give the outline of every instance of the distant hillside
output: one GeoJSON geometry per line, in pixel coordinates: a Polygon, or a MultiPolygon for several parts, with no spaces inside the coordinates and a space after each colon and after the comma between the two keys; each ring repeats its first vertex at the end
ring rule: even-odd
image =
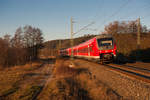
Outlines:
{"type": "MultiPolygon", "coordinates": [[[[71,47],[70,46],[70,39],[62,39],[64,40],[58,41],[60,40],[56,40],[48,41],[44,43],[44,47],[50,49],[57,49],[59,45],[59,44],[61,41],[61,45],[60,48],[62,49],[71,47]]],[[[97,35],[84,35],[84,36],[76,38],[74,38],[74,45],[77,45],[90,39],[96,36],[97,35]]]]}
{"type": "MultiPolygon", "coordinates": [[[[132,33],[128,34],[130,33],[124,33],[126,34],[121,33],[119,34],[115,34],[114,37],[116,41],[118,54],[124,57],[135,60],[136,59],[137,51],[138,51],[137,48],[137,38],[136,34],[132,33]]],[[[148,60],[149,62],[150,58],[150,33],[142,33],[141,36],[141,43],[140,47],[141,49],[139,50],[141,55],[140,56],[141,59],[148,60]]],[[[58,40],[51,40],[53,41],[48,41],[44,43],[44,47],[42,53],[45,52],[44,54],[47,55],[56,55],[57,53],[57,49],[58,51],[60,41],[58,40]],[[52,52],[49,54],[47,53],[52,52]],[[54,52],[56,53],[53,53],[54,52]]],[[[96,36],[97,35],[88,35],[80,37],[74,39],[74,45],[77,45],[90,39],[96,36]]],[[[65,40],[61,40],[61,44],[60,48],[62,49],[71,47],[70,46],[70,39],[63,39],[65,40]]]]}
{"type": "MultiPolygon", "coordinates": [[[[71,47],[70,46],[70,39],[64,39],[62,40],[56,40],[46,41],[43,45],[43,49],[40,50],[39,53],[40,51],[39,56],[41,57],[45,57],[43,58],[47,57],[52,56],[57,56],[58,52],[58,49],[63,49],[71,47]]],[[[77,45],[90,39],[96,36],[97,35],[84,35],[84,36],[76,38],[74,38],[74,45],[77,45]]]]}
{"type": "Polygon", "coordinates": [[[141,58],[141,60],[150,62],[150,33],[142,33],[141,35],[141,39],[140,50],[137,50],[137,35],[135,34],[129,33],[131,34],[118,34],[114,35],[114,37],[116,40],[118,53],[123,56],[124,56],[129,59],[134,60],[135,60],[138,54],[139,58],[140,60],[141,58]]]}

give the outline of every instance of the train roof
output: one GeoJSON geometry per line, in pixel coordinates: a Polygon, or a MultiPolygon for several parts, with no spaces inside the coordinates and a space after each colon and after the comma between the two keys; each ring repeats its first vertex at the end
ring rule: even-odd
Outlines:
{"type": "Polygon", "coordinates": [[[95,38],[97,39],[98,38],[107,38],[105,37],[110,38],[113,36],[110,34],[102,34],[100,35],[99,35],[95,37],[86,41],[78,45],[73,47],[73,48],[85,45],[85,44],[89,44],[94,41],[95,38]]]}
{"type": "Polygon", "coordinates": [[[88,40],[78,45],[73,47],[74,48],[75,48],[86,45],[91,44],[89,43],[93,42],[96,37],[93,38],[88,40]]]}
{"type": "MultiPolygon", "coordinates": [[[[80,45],[73,46],[73,48],[77,48],[82,46],[87,45],[94,41],[94,39],[103,38],[107,38],[105,37],[110,38],[113,36],[110,34],[102,34],[100,35],[99,35],[95,37],[93,37],[93,38],[88,40],[84,42],[79,44],[80,45]]],[[[70,48],[72,47],[68,48],[68,49],[72,49],[70,48]]]]}
{"type": "Polygon", "coordinates": [[[114,37],[110,34],[102,34],[95,37],[98,38],[105,38],[108,37],[106,38],[114,37]]]}

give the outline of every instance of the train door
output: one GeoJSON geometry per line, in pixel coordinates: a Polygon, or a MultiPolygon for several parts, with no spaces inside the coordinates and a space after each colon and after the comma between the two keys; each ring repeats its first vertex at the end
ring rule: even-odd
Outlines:
{"type": "Polygon", "coordinates": [[[89,47],[90,51],[90,56],[93,56],[94,54],[94,47],[93,43],[89,45],[91,46],[89,47]]]}
{"type": "Polygon", "coordinates": [[[90,47],[88,43],[88,56],[90,56],[90,47]]]}

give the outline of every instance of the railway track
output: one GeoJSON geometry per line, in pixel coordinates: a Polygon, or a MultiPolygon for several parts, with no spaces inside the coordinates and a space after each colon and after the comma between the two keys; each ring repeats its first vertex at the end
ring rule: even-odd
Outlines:
{"type": "Polygon", "coordinates": [[[145,82],[146,82],[150,83],[150,70],[145,68],[141,68],[134,66],[123,65],[115,64],[105,64],[103,65],[111,69],[119,72],[127,75],[128,76],[141,80],[145,82]]]}
{"type": "Polygon", "coordinates": [[[113,64],[115,63],[107,64],[100,64],[99,60],[94,60],[84,59],[91,62],[97,63],[106,67],[112,70],[114,70],[118,72],[126,75],[127,76],[137,79],[141,81],[141,80],[145,82],[150,83],[150,68],[144,68],[138,67],[134,65],[134,66],[122,64],[113,64]]]}
{"type": "MultiPolygon", "coordinates": [[[[92,62],[97,63],[106,67],[112,70],[114,70],[118,72],[126,75],[127,76],[137,79],[141,81],[143,81],[147,83],[150,83],[150,68],[143,68],[135,66],[128,65],[122,64],[100,64],[98,60],[84,59],[84,60],[92,62]]],[[[80,59],[82,58],[78,58],[76,59],[80,59]]]]}

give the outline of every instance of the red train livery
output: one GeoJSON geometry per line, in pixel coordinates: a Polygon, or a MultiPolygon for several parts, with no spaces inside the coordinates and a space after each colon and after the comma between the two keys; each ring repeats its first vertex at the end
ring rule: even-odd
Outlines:
{"type": "MultiPolygon", "coordinates": [[[[116,49],[116,44],[112,36],[108,35],[101,35],[97,36],[87,41],[76,46],[72,47],[73,49],[73,56],[77,57],[81,57],[91,59],[95,59],[100,60],[100,62],[111,61],[115,60],[116,56],[116,52],[117,48],[116,49]]],[[[68,49],[60,50],[60,54],[63,56],[71,56],[71,48],[67,48],[68,49]]]]}

